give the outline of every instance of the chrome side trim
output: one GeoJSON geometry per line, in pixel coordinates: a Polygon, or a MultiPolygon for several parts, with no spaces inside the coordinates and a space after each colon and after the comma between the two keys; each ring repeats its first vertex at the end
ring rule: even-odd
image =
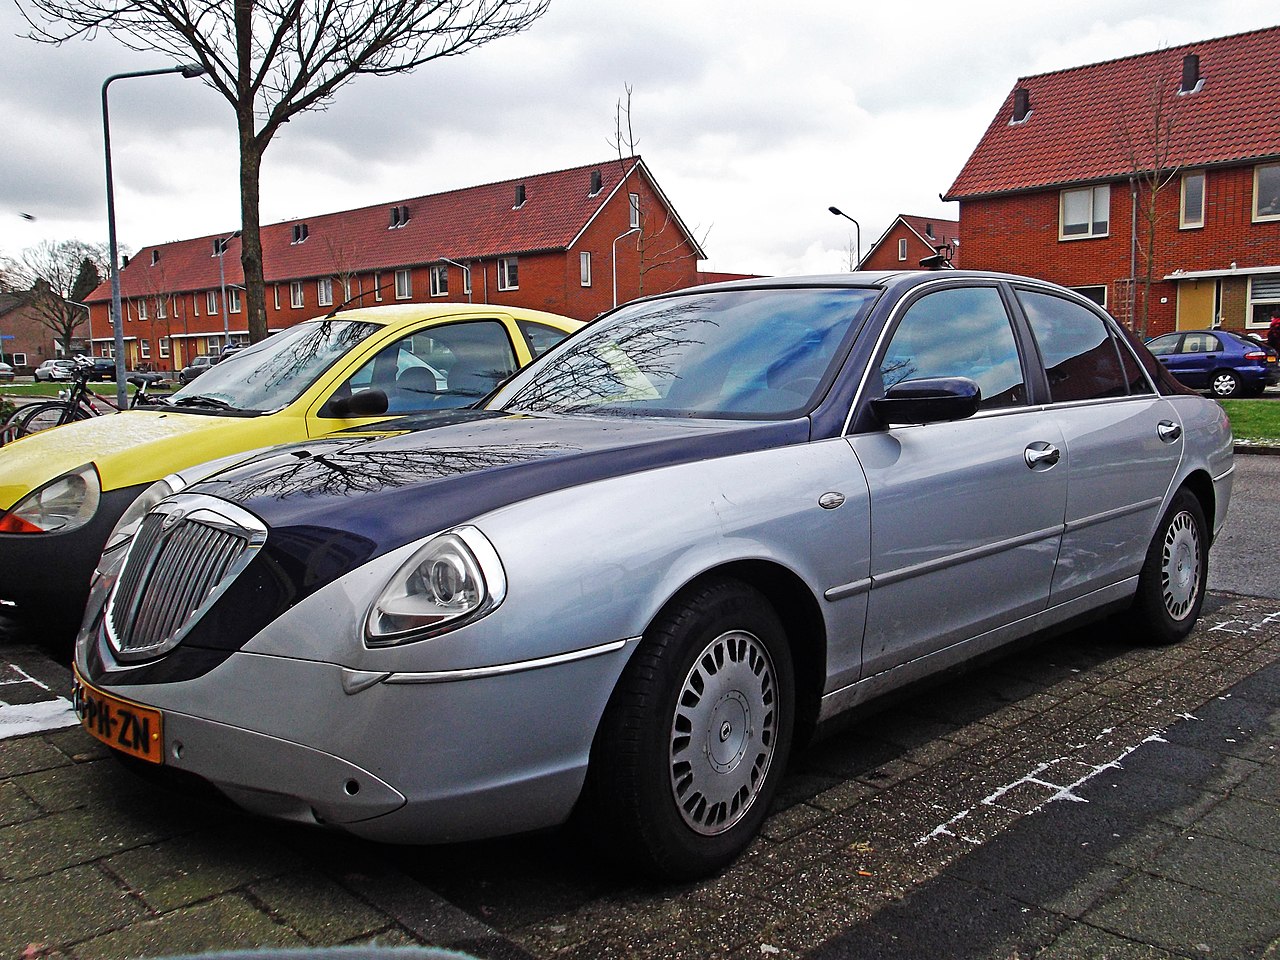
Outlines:
{"type": "Polygon", "coordinates": [[[1139,513],[1150,508],[1160,506],[1163,502],[1163,498],[1157,497],[1122,507],[1070,521],[1066,525],[1066,532],[1071,533],[1090,526],[1110,521],[1128,515],[1139,513]]]}
{"type": "MultiPolygon", "coordinates": [[[[560,665],[616,652],[631,644],[639,643],[640,637],[634,637],[562,654],[530,660],[473,668],[415,673],[390,673],[382,682],[392,684],[443,683],[502,676],[560,665]]],[[[358,675],[362,671],[349,671],[358,675]]],[[[348,672],[344,667],[344,679],[348,672]]]]}
{"type": "Polygon", "coordinates": [[[980,546],[929,561],[872,576],[872,589],[882,587],[961,564],[1062,535],[1065,525],[1053,526],[1016,537],[980,546]]]}
{"type": "Polygon", "coordinates": [[[873,584],[871,577],[830,588],[824,592],[824,599],[831,601],[836,601],[871,591],[873,584]]]}
{"type": "Polygon", "coordinates": [[[1230,467],[1222,473],[1212,478],[1213,482],[1217,483],[1234,474],[1236,468],[1235,468],[1234,460],[1230,467]]]}

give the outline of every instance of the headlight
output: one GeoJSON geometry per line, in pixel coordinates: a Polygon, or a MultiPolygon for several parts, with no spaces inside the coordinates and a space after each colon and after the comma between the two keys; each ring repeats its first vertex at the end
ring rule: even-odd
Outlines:
{"type": "Polygon", "coordinates": [[[0,533],[23,534],[36,534],[71,531],[88,523],[93,517],[99,505],[101,488],[96,468],[91,463],[71,471],[30,493],[0,518],[0,533]]]}
{"type": "Polygon", "coordinates": [[[494,548],[478,529],[469,526],[456,528],[431,539],[402,565],[372,606],[365,625],[369,646],[386,646],[435,636],[480,618],[495,609],[505,597],[506,583],[501,563],[494,548]]]}
{"type": "Polygon", "coordinates": [[[109,552],[131,540],[146,513],[162,499],[183,489],[188,484],[176,475],[171,475],[148,486],[128,507],[115,525],[104,546],[104,553],[109,552]]]}

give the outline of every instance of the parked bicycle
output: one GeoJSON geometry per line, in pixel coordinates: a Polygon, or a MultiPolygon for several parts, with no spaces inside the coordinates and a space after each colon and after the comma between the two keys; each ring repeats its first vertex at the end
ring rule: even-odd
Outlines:
{"type": "MultiPolygon", "coordinates": [[[[77,355],[69,389],[61,393],[59,398],[36,402],[19,408],[0,429],[0,445],[41,430],[118,411],[120,406],[106,396],[95,393],[87,387],[95,366],[92,358],[77,355]]],[[[131,409],[156,402],[148,394],[148,381],[143,378],[128,378],[136,388],[126,407],[131,409]]]]}

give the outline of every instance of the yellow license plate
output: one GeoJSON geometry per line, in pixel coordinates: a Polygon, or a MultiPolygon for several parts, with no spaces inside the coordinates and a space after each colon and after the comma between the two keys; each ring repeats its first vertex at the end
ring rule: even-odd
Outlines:
{"type": "Polygon", "coordinates": [[[111,695],[92,686],[75,671],[73,677],[73,705],[82,726],[89,734],[114,749],[148,762],[159,764],[163,762],[163,716],[160,711],[111,695]]]}

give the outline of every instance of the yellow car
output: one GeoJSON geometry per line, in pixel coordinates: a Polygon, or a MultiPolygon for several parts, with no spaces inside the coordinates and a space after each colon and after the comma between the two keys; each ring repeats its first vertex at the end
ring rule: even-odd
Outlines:
{"type": "Polygon", "coordinates": [[[74,423],[28,436],[0,448],[0,614],[30,623],[34,639],[57,647],[72,639],[85,604],[94,567],[127,508],[150,485],[179,470],[236,453],[322,436],[339,430],[370,425],[399,415],[465,406],[480,400],[506,377],[583,324],[578,321],[534,310],[474,304],[410,304],[354,310],[297,324],[225,359],[157,406],[74,423]]]}

